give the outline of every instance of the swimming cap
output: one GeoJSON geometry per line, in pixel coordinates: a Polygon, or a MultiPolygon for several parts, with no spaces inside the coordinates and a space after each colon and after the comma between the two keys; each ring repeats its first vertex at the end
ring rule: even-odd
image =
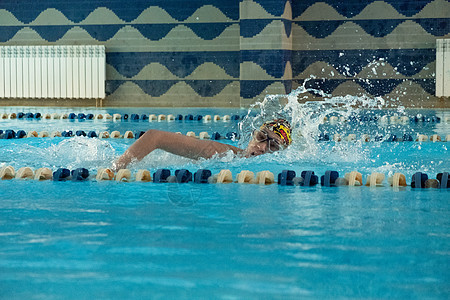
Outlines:
{"type": "Polygon", "coordinates": [[[266,122],[259,128],[262,129],[266,128],[270,130],[280,136],[286,146],[290,145],[292,143],[291,134],[291,128],[289,122],[284,119],[274,119],[276,120],[266,122]]]}

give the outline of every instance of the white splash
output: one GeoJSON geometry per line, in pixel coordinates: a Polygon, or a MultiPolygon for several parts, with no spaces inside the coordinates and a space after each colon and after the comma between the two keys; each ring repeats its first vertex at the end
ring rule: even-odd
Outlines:
{"type": "MultiPolygon", "coordinates": [[[[240,124],[240,133],[242,137],[239,147],[245,147],[251,138],[251,132],[259,127],[265,121],[277,118],[285,118],[291,123],[293,140],[293,144],[284,151],[270,155],[274,157],[280,156],[279,160],[289,163],[308,161],[312,163],[349,162],[369,160],[370,152],[361,141],[346,143],[327,144],[318,142],[318,138],[325,118],[331,115],[348,120],[352,116],[358,115],[365,110],[381,110],[386,103],[382,97],[356,96],[332,96],[321,91],[305,87],[307,80],[303,85],[287,95],[269,95],[261,102],[256,103],[248,110],[248,114],[240,124]],[[310,98],[310,92],[322,97],[323,101],[303,101],[310,98]]],[[[356,128],[350,133],[356,133],[358,129],[356,128]]],[[[399,111],[404,111],[404,108],[399,108],[399,111]]],[[[342,125],[336,125],[337,130],[342,125]]]]}

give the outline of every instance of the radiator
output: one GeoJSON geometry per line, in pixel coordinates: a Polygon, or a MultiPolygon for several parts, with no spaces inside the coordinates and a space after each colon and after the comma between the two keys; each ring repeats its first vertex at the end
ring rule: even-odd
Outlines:
{"type": "Polygon", "coordinates": [[[450,97],[450,39],[437,39],[436,42],[436,97],[450,97]]]}
{"type": "Polygon", "coordinates": [[[82,46],[0,46],[0,98],[67,98],[80,99],[84,98],[101,99],[105,98],[105,46],[84,45],[82,46]]]}

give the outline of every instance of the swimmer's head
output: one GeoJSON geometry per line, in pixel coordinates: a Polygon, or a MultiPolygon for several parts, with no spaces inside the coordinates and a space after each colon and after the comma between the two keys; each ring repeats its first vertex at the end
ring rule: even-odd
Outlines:
{"type": "Polygon", "coordinates": [[[279,136],[283,141],[284,147],[285,147],[289,146],[292,142],[291,135],[291,127],[289,123],[289,122],[284,119],[275,119],[275,120],[267,122],[264,123],[260,128],[260,130],[266,129],[270,130],[279,136]]]}
{"type": "Polygon", "coordinates": [[[269,152],[273,152],[281,150],[287,147],[292,143],[291,134],[291,128],[289,122],[283,119],[277,119],[275,120],[266,122],[261,126],[259,130],[255,130],[252,135],[252,139],[249,144],[247,148],[247,156],[255,156],[263,154],[269,152]]]}

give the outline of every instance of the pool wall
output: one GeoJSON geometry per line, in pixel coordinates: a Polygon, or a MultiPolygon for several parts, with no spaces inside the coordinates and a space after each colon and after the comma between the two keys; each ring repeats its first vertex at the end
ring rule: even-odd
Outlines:
{"type": "MultiPolygon", "coordinates": [[[[62,45],[101,44],[106,46],[106,97],[103,106],[154,106],[245,107],[269,94],[287,93],[301,85],[312,75],[306,86],[320,89],[335,96],[367,94],[384,98],[409,107],[450,107],[448,98],[435,98],[435,50],[436,38],[450,38],[450,2],[443,0],[423,0],[413,1],[393,0],[379,1],[251,0],[232,1],[214,0],[156,0],[152,1],[114,0],[65,1],[47,0],[38,1],[28,0],[21,1],[3,0],[0,5],[0,46],[15,45],[62,45]]],[[[0,99],[0,105],[73,105],[74,101],[29,99],[0,99]]],[[[76,101],[76,105],[95,105],[94,101],[76,101]]],[[[312,93],[307,100],[321,99],[312,93]]]]}

